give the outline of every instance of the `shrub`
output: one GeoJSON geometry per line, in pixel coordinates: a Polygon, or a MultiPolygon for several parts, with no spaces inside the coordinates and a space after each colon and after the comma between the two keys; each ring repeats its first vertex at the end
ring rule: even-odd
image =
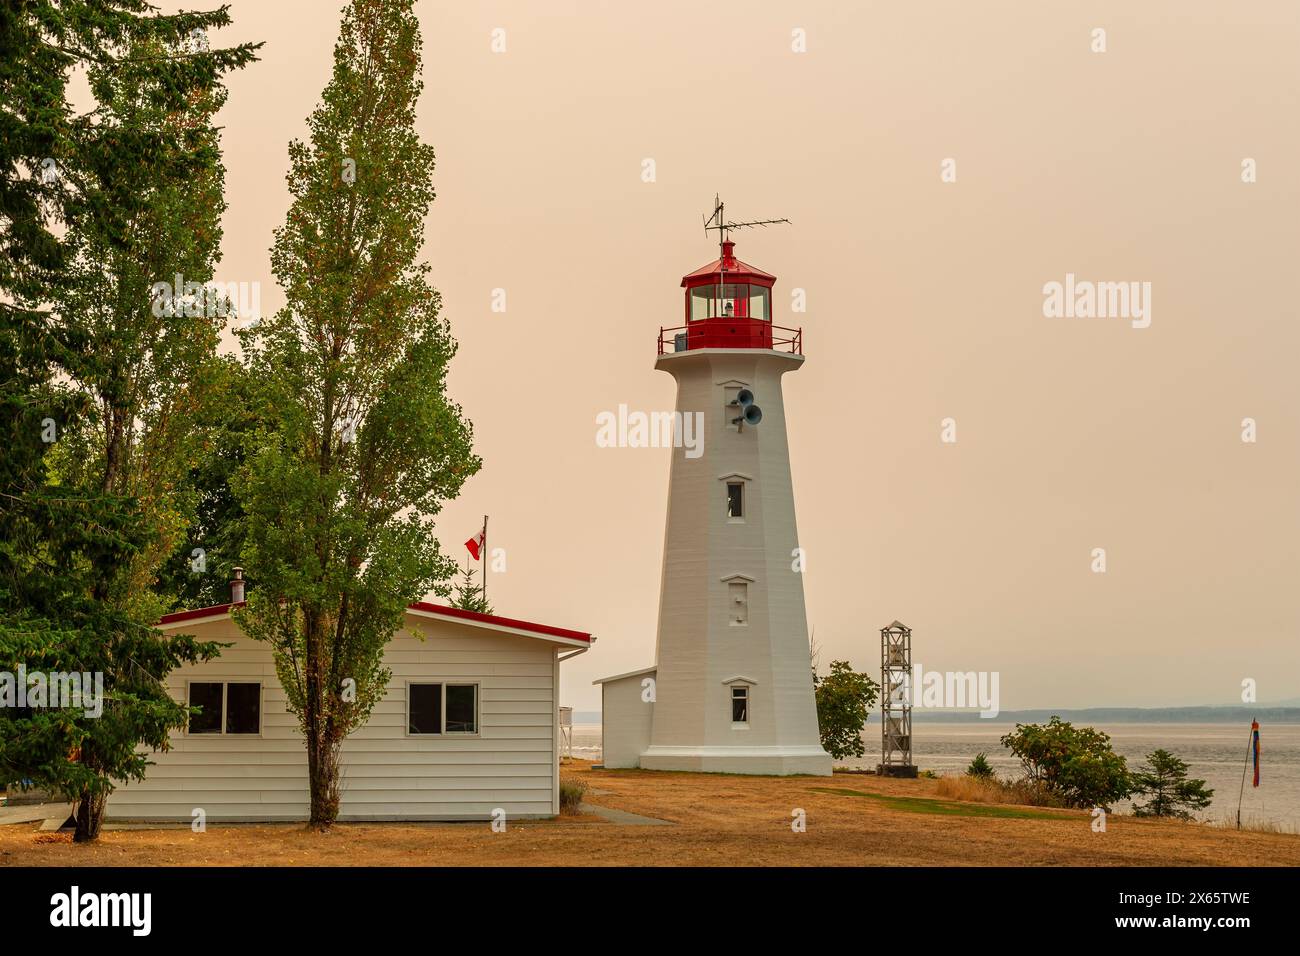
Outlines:
{"type": "Polygon", "coordinates": [[[853,672],[848,661],[833,661],[828,675],[820,678],[814,671],[813,678],[821,741],[824,749],[836,760],[864,756],[865,749],[861,736],[872,706],[877,698],[878,686],[867,674],[853,672]]]}
{"type": "Polygon", "coordinates": [[[966,771],[968,776],[980,779],[990,779],[996,776],[993,767],[990,765],[984,752],[979,752],[971,762],[966,771]]]}
{"type": "Polygon", "coordinates": [[[586,783],[578,779],[562,777],[560,781],[560,808],[562,813],[577,813],[587,788],[586,783]]]}
{"type": "Polygon", "coordinates": [[[1001,743],[1020,759],[1026,781],[1058,798],[1069,807],[1106,807],[1132,793],[1132,783],[1124,758],[1114,753],[1107,735],[1090,727],[1078,728],[1054,715],[1046,725],[1016,724],[1016,731],[1001,738],[1001,743]]]}

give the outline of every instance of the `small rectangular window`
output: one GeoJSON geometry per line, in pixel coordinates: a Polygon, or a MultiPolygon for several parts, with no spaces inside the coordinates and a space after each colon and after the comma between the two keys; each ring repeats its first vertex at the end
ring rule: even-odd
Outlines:
{"type": "Polygon", "coordinates": [[[442,684],[411,684],[408,688],[408,733],[413,734],[440,734],[442,730],[442,684]]]}
{"type": "Polygon", "coordinates": [[[749,692],[747,687],[732,687],[732,723],[748,723],[748,700],[749,692]]]}
{"type": "Polygon", "coordinates": [[[225,733],[230,734],[260,734],[260,719],[261,687],[260,683],[227,683],[226,688],[226,700],[225,733]]]}
{"type": "Polygon", "coordinates": [[[742,518],[744,511],[743,505],[744,491],[744,485],[740,482],[728,482],[727,487],[727,518],[742,518]]]}
{"type": "Polygon", "coordinates": [[[219,682],[190,682],[189,687],[189,706],[201,708],[199,714],[192,714],[189,721],[188,734],[220,734],[222,730],[222,711],[223,685],[219,682]]]}
{"type": "Polygon", "coordinates": [[[193,735],[207,734],[256,735],[261,732],[260,714],[262,685],[257,682],[195,682],[188,684],[189,706],[201,708],[200,713],[190,716],[187,732],[193,735]]]}
{"type": "Polygon", "coordinates": [[[446,688],[446,729],[448,733],[477,733],[477,686],[448,684],[446,688]]]}

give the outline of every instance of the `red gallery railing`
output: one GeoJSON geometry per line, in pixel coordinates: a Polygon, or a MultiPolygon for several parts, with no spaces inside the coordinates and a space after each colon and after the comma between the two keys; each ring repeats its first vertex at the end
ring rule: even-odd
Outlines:
{"type": "Polygon", "coordinates": [[[734,346],[712,335],[705,328],[694,326],[660,327],[658,340],[658,354],[662,355],[702,348],[719,347],[762,348],[802,355],[802,328],[797,329],[764,324],[760,342],[754,345],[753,336],[741,336],[734,346]],[[680,347],[684,338],[685,348],[680,347]]]}

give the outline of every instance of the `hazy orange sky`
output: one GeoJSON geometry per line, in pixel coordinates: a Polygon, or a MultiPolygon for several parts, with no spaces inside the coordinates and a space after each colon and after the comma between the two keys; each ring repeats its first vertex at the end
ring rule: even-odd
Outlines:
{"type": "MultiPolygon", "coordinates": [[[[1002,707],[1239,704],[1243,678],[1257,679],[1261,702],[1300,696],[1300,498],[1300,334],[1295,287],[1300,236],[1300,6],[1292,2],[717,3],[421,2],[425,81],[418,126],[439,156],[425,251],[460,345],[449,388],[473,422],[484,468],[440,519],[440,539],[454,555],[489,513],[489,546],[506,548],[507,571],[489,577],[496,612],[595,632],[596,648],[563,666],[563,702],[585,710],[600,706],[591,680],[653,663],[669,450],[597,448],[595,416],[604,410],[673,408],[672,379],[652,370],[658,327],[681,322],[681,276],[717,256],[700,223],[717,191],[735,218],[790,217],[792,225],[735,234],[739,257],[777,275],[775,321],[803,327],[807,364],[786,379],[786,404],[809,617],[825,666],[835,658],[878,672],[880,627],[897,617],[914,629],[915,658],[928,670],[999,670],[1002,707]],[[1043,317],[1043,286],[1070,273],[1087,280],[1151,282],[1152,323],[1043,317]],[[791,314],[791,289],[806,289],[807,312],[791,314]],[[940,442],[941,420],[956,419],[957,443],[940,442]],[[1093,548],[1106,548],[1107,573],[1092,573],[1093,548]],[[1241,441],[1243,418],[1257,420],[1258,441],[1241,441]],[[1244,159],[1256,160],[1258,182],[1242,183],[1244,159]],[[1106,53],[1091,52],[1094,28],[1106,30],[1106,53]],[[506,290],[506,312],[492,312],[493,289],[506,290]],[[956,182],[940,180],[946,158],[956,160],[956,182]],[[505,52],[493,52],[493,29],[504,29],[505,52]]],[[[266,41],[261,61],[234,77],[223,114],[228,208],[219,281],[261,282],[264,313],[281,305],[267,251],[287,209],[287,150],[327,83],[341,4],[332,0],[232,0],[233,25],[212,42],[266,41]]]]}

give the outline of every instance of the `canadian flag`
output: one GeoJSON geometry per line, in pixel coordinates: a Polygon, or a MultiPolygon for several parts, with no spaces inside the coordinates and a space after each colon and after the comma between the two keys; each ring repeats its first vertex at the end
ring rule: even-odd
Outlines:
{"type": "Polygon", "coordinates": [[[485,530],[465,542],[465,545],[475,561],[480,560],[481,555],[485,547],[486,535],[485,530]]]}

